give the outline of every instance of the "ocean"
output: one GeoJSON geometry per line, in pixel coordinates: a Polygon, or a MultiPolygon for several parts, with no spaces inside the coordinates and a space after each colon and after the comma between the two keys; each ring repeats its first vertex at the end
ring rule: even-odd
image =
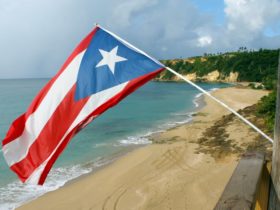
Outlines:
{"type": "MultiPolygon", "coordinates": [[[[201,95],[196,89],[185,83],[161,82],[149,82],[115,106],[97,118],[77,135],[73,138],[68,146],[56,163],[49,175],[44,186],[26,185],[19,182],[15,174],[10,171],[0,150],[0,210],[13,209],[48,192],[56,189],[62,186],[67,182],[84,174],[92,172],[105,165],[110,163],[122,155],[138,147],[150,144],[149,137],[152,133],[160,132],[178,125],[192,121],[192,115],[199,106],[199,99],[201,95]]],[[[26,110],[33,98],[46,83],[48,79],[19,79],[17,80],[0,80],[0,139],[3,139],[12,121],[26,110]]],[[[219,88],[228,87],[230,84],[216,83],[199,83],[200,86],[209,91],[219,88]]]]}

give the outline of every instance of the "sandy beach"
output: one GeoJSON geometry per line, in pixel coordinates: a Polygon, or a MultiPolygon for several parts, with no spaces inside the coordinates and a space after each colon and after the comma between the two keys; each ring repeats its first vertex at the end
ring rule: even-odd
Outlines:
{"type": "MultiPolygon", "coordinates": [[[[49,193],[17,209],[26,210],[63,209],[72,210],[82,209],[107,210],[130,210],[134,209],[153,210],[181,210],[185,209],[196,210],[202,210],[213,209],[237,164],[240,155],[250,148],[259,146],[269,151],[271,146],[254,131],[234,117],[225,109],[209,98],[204,98],[206,104],[194,117],[192,122],[152,136],[153,144],[135,150],[122,157],[111,164],[96,172],[80,178],[55,191],[49,193]]],[[[235,87],[216,90],[213,94],[236,110],[243,109],[256,103],[260,98],[269,92],[235,87]]]]}

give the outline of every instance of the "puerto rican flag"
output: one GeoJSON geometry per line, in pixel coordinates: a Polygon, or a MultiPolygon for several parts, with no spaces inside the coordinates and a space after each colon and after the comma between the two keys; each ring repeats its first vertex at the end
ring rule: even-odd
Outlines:
{"type": "Polygon", "coordinates": [[[12,124],[5,138],[2,142],[2,150],[5,158],[11,170],[15,172],[21,181],[38,184],[43,184],[51,168],[72,137],[95,118],[111,107],[115,105],[121,100],[129,94],[164,70],[164,65],[159,62],[120,38],[114,34],[97,25],[92,32],[79,44],[56,75],[51,79],[35,98],[26,112],[15,120],[12,124]]]}

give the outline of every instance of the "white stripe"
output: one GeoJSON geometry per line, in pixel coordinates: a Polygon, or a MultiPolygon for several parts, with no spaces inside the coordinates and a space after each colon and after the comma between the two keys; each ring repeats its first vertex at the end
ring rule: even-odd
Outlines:
{"type": "Polygon", "coordinates": [[[108,89],[104,90],[93,95],[92,95],[82,109],[77,117],[73,122],[57,146],[52,153],[31,175],[26,182],[32,184],[38,184],[39,179],[45,167],[49,160],[53,155],[59,146],[63,143],[64,139],[72,130],[75,127],[80,123],[90,114],[96,109],[113,97],[122,91],[128,83],[129,82],[126,82],[108,89]]]}
{"type": "Polygon", "coordinates": [[[85,51],[83,51],[74,58],[73,60],[66,68],[56,80],[49,90],[48,92],[37,109],[34,113],[30,115],[25,123],[25,128],[21,136],[15,140],[3,146],[3,153],[6,160],[9,166],[10,166],[20,161],[25,158],[31,145],[32,145],[41,132],[45,125],[53,114],[57,107],[61,102],[69,91],[72,88],[76,81],[79,68],[81,62],[85,51]]]}

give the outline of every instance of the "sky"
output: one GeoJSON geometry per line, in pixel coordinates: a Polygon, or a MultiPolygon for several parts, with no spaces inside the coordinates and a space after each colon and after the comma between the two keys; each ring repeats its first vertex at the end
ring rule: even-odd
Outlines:
{"type": "Polygon", "coordinates": [[[268,48],[273,49],[280,48],[280,0],[101,0],[12,0],[0,0],[0,78],[41,78],[53,76],[59,69],[75,47],[92,29],[96,23],[112,31],[154,57],[158,59],[168,59],[201,55],[205,53],[213,53],[237,50],[240,46],[245,46],[250,49],[268,48]]]}

